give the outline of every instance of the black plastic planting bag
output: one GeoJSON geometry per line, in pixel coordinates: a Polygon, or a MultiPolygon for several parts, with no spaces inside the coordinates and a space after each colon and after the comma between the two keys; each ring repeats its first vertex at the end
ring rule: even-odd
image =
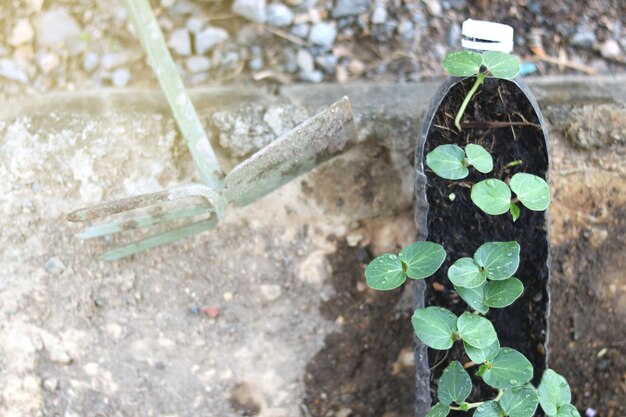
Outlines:
{"type": "MultiPolygon", "coordinates": [[[[487,78],[471,101],[462,120],[474,122],[473,127],[464,127],[461,133],[450,123],[475,78],[450,77],[437,91],[424,118],[416,148],[415,161],[417,176],[415,187],[416,198],[414,215],[418,241],[427,240],[442,244],[448,253],[442,268],[431,278],[414,282],[414,308],[418,309],[437,304],[458,314],[467,308],[456,294],[446,275],[448,267],[458,258],[471,255],[481,243],[492,241],[518,241],[521,247],[520,266],[516,275],[525,284],[524,294],[510,307],[490,311],[488,317],[493,323],[503,346],[515,348],[527,356],[534,366],[534,377],[532,383],[536,384],[547,365],[548,321],[550,309],[548,212],[533,212],[523,209],[518,222],[513,222],[510,215],[489,216],[473,205],[469,197],[471,184],[486,178],[498,178],[502,180],[516,172],[528,172],[549,180],[549,157],[546,127],[536,101],[524,81],[518,77],[510,81],[487,78]],[[443,180],[425,168],[425,155],[437,146],[448,143],[463,147],[468,143],[479,143],[489,150],[494,159],[494,171],[488,174],[473,173],[461,181],[443,180]],[[508,169],[505,165],[520,159],[521,163],[508,169]]],[[[445,358],[445,352],[430,350],[416,338],[415,356],[416,368],[416,417],[424,417],[430,408],[432,392],[436,392],[436,384],[443,369],[453,360],[467,361],[457,343],[445,358]]],[[[475,383],[475,402],[492,398],[493,391],[473,375],[477,369],[468,369],[475,383]]]]}

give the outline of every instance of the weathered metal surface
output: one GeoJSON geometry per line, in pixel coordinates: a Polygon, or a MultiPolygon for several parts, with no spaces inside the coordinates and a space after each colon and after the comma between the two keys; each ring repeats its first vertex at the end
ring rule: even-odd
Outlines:
{"type": "Polygon", "coordinates": [[[236,167],[228,174],[225,180],[224,194],[227,201],[239,206],[249,204],[347,149],[349,145],[357,142],[356,126],[353,119],[349,100],[345,97],[326,110],[311,118],[285,135],[264,148],[236,167]]]}

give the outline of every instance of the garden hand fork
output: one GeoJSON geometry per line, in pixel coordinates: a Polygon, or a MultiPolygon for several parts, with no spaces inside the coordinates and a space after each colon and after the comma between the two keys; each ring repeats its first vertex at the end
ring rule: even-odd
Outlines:
{"type": "Polygon", "coordinates": [[[226,207],[230,203],[239,206],[247,205],[343,151],[351,144],[357,142],[357,134],[349,100],[345,97],[322,112],[306,121],[241,163],[225,176],[170,55],[157,22],[147,0],[125,0],[134,27],[159,81],[204,184],[191,183],[166,190],[110,202],[76,211],[68,215],[68,221],[85,223],[86,228],[76,236],[83,239],[88,239],[144,229],[154,226],[161,226],[167,230],[147,235],[105,252],[99,258],[107,260],[116,260],[152,248],[179,240],[215,227],[221,218],[226,207]],[[94,223],[108,218],[109,221],[94,223]]]}

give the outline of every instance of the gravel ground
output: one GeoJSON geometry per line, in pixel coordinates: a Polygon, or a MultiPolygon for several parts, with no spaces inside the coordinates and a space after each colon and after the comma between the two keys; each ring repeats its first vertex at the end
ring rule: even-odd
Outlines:
{"type": "MultiPolygon", "coordinates": [[[[282,2],[261,0],[159,0],[152,3],[169,46],[188,86],[224,84],[267,84],[369,81],[411,82],[442,76],[441,60],[447,51],[460,48],[460,23],[467,18],[482,18],[510,24],[516,29],[516,52],[527,64],[525,71],[538,74],[581,73],[611,74],[625,72],[626,30],[623,18],[626,14],[626,3],[619,0],[567,1],[518,0],[489,5],[487,1],[447,0],[286,0],[282,2]],[[544,53],[547,59],[537,59],[544,53]]],[[[156,86],[156,81],[146,65],[142,50],[133,34],[126,10],[120,0],[61,0],[53,2],[41,0],[3,0],[0,16],[0,95],[40,94],[52,90],[77,90],[103,87],[156,86]]]]}

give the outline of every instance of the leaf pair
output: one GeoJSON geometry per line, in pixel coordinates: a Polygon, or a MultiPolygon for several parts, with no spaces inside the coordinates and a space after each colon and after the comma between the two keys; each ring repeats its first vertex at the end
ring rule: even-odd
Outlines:
{"type": "Polygon", "coordinates": [[[489,401],[479,406],[474,414],[474,417],[532,417],[537,409],[538,401],[537,392],[530,384],[504,390],[502,397],[497,401],[489,401]]]}
{"type": "Polygon", "coordinates": [[[486,314],[490,307],[495,308],[503,308],[510,305],[520,297],[524,289],[522,282],[516,278],[512,277],[501,281],[490,281],[484,282],[481,286],[473,288],[467,288],[455,286],[455,289],[461,298],[472,308],[482,314],[486,314]]]}
{"type": "Polygon", "coordinates": [[[391,254],[387,254],[377,257],[366,267],[365,276],[368,284],[371,288],[379,290],[391,290],[399,287],[405,282],[407,277],[414,279],[423,279],[428,277],[435,273],[441,266],[445,260],[446,254],[444,249],[441,245],[431,242],[416,242],[404,249],[399,255],[391,254]]]}
{"type": "Polygon", "coordinates": [[[412,317],[412,323],[416,336],[425,344],[433,349],[444,350],[449,349],[453,344],[455,340],[459,339],[477,348],[482,349],[488,347],[497,341],[497,335],[493,326],[489,320],[472,313],[466,312],[459,317],[450,311],[444,308],[431,306],[423,309],[419,309],[415,311],[412,317]]]}
{"type": "Polygon", "coordinates": [[[520,213],[520,209],[516,204],[512,202],[512,197],[511,190],[515,193],[520,202],[527,208],[533,211],[543,211],[548,208],[550,201],[550,193],[549,186],[545,180],[535,175],[524,173],[518,173],[512,176],[509,186],[503,181],[496,179],[489,179],[481,181],[473,185],[471,191],[471,199],[481,210],[490,215],[499,215],[510,211],[514,221],[518,218],[520,213]]]}
{"type": "Polygon", "coordinates": [[[509,242],[489,242],[481,245],[476,251],[473,258],[466,257],[458,259],[448,270],[448,277],[453,284],[458,287],[469,288],[474,288],[479,287],[485,283],[487,279],[494,280],[504,280],[513,276],[519,265],[520,246],[516,241],[509,242]]]}
{"type": "Polygon", "coordinates": [[[440,177],[445,179],[454,180],[461,179],[467,177],[469,173],[468,167],[472,166],[481,173],[488,173],[492,171],[493,167],[493,160],[491,156],[482,146],[475,144],[470,144],[466,145],[465,150],[456,145],[448,144],[438,146],[432,151],[427,154],[426,159],[427,166],[440,177]]]}
{"type": "Polygon", "coordinates": [[[448,54],[443,62],[443,66],[450,75],[460,77],[467,77],[475,75],[479,73],[483,66],[489,75],[502,79],[511,79],[518,75],[520,70],[520,63],[517,57],[510,54],[497,51],[486,51],[481,54],[473,51],[456,51],[448,54]]]}
{"type": "Polygon", "coordinates": [[[552,370],[549,369],[544,372],[538,389],[539,401],[543,410],[548,417],[580,417],[580,415],[574,406],[570,405],[571,399],[571,393],[570,388],[565,378],[552,370]]]}

